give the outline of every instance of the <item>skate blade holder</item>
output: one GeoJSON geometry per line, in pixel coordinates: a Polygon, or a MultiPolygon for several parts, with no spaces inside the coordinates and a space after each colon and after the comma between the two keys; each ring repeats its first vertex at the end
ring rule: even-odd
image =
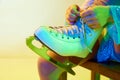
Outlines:
{"type": "Polygon", "coordinates": [[[49,49],[47,47],[43,46],[40,48],[36,47],[32,42],[37,39],[34,37],[36,36],[30,36],[30,37],[26,39],[26,45],[33,51],[40,56],[46,60],[50,62],[54,65],[63,70],[68,72],[73,75],[75,75],[75,73],[72,69],[72,67],[76,64],[73,64],[73,63],[69,61],[64,61],[66,62],[62,63],[58,61],[57,61],[49,56],[47,53],[47,52],[49,49]]]}

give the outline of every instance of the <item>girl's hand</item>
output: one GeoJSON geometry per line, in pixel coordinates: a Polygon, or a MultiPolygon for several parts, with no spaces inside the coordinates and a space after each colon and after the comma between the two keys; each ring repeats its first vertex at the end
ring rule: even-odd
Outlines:
{"type": "Polygon", "coordinates": [[[80,15],[83,20],[89,27],[93,28],[97,28],[105,26],[108,22],[108,20],[110,17],[110,10],[108,6],[92,6],[94,7],[89,7],[89,8],[83,11],[82,11],[80,15]]]}
{"type": "Polygon", "coordinates": [[[78,5],[72,5],[67,9],[66,14],[66,23],[69,25],[73,25],[77,20],[77,19],[80,15],[80,9],[78,5]]]}
{"type": "Polygon", "coordinates": [[[90,27],[92,28],[96,28],[100,27],[100,25],[96,17],[94,12],[94,8],[90,7],[89,8],[81,12],[81,17],[86,24],[90,27]]]}

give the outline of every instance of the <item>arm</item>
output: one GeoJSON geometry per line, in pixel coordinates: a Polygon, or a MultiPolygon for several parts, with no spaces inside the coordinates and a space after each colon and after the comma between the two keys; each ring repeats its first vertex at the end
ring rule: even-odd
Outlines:
{"type": "Polygon", "coordinates": [[[81,16],[79,15],[80,11],[82,11],[86,9],[91,6],[100,5],[115,5],[119,4],[120,6],[120,0],[85,0],[85,1],[80,7],[80,9],[78,5],[73,5],[68,8],[66,12],[67,12],[66,15],[66,20],[67,24],[71,24],[70,25],[75,23],[77,18],[77,17],[81,16]],[[79,9],[78,10],[78,8],[79,8],[79,9]]]}
{"type": "Polygon", "coordinates": [[[95,0],[94,3],[96,5],[120,5],[120,0],[95,0]]]}
{"type": "Polygon", "coordinates": [[[92,5],[93,5],[93,4],[95,0],[85,0],[85,1],[81,6],[81,8],[82,10],[87,8],[92,5]]]}
{"type": "Polygon", "coordinates": [[[93,4],[94,0],[85,0],[85,1],[80,7],[79,9],[79,5],[74,4],[76,5],[72,5],[69,7],[68,8],[66,12],[66,24],[69,25],[73,25],[76,21],[77,19],[80,15],[80,11],[81,11],[87,8],[93,4]]]}

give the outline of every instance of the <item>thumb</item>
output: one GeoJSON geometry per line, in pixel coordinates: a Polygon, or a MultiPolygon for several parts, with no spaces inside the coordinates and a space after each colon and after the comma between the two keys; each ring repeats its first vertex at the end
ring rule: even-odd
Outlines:
{"type": "Polygon", "coordinates": [[[78,5],[73,5],[72,8],[73,6],[73,10],[74,10],[76,15],[79,16],[80,16],[80,9],[78,5]]]}

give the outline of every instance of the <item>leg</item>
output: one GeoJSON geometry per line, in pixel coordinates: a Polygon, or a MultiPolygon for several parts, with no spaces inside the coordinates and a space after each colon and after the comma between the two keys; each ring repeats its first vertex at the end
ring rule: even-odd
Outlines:
{"type": "MultiPolygon", "coordinates": [[[[64,71],[58,68],[49,62],[44,59],[40,57],[38,60],[38,70],[40,78],[40,80],[58,80],[62,72],[64,72],[64,71]]],[[[65,62],[63,61],[67,59],[64,57],[62,57],[50,51],[48,51],[48,54],[53,58],[62,62],[65,62]]]]}
{"type": "Polygon", "coordinates": [[[38,70],[40,78],[40,80],[49,80],[49,77],[48,77],[50,73],[54,71],[56,68],[56,67],[47,61],[40,57],[38,60],[38,70]]]}

